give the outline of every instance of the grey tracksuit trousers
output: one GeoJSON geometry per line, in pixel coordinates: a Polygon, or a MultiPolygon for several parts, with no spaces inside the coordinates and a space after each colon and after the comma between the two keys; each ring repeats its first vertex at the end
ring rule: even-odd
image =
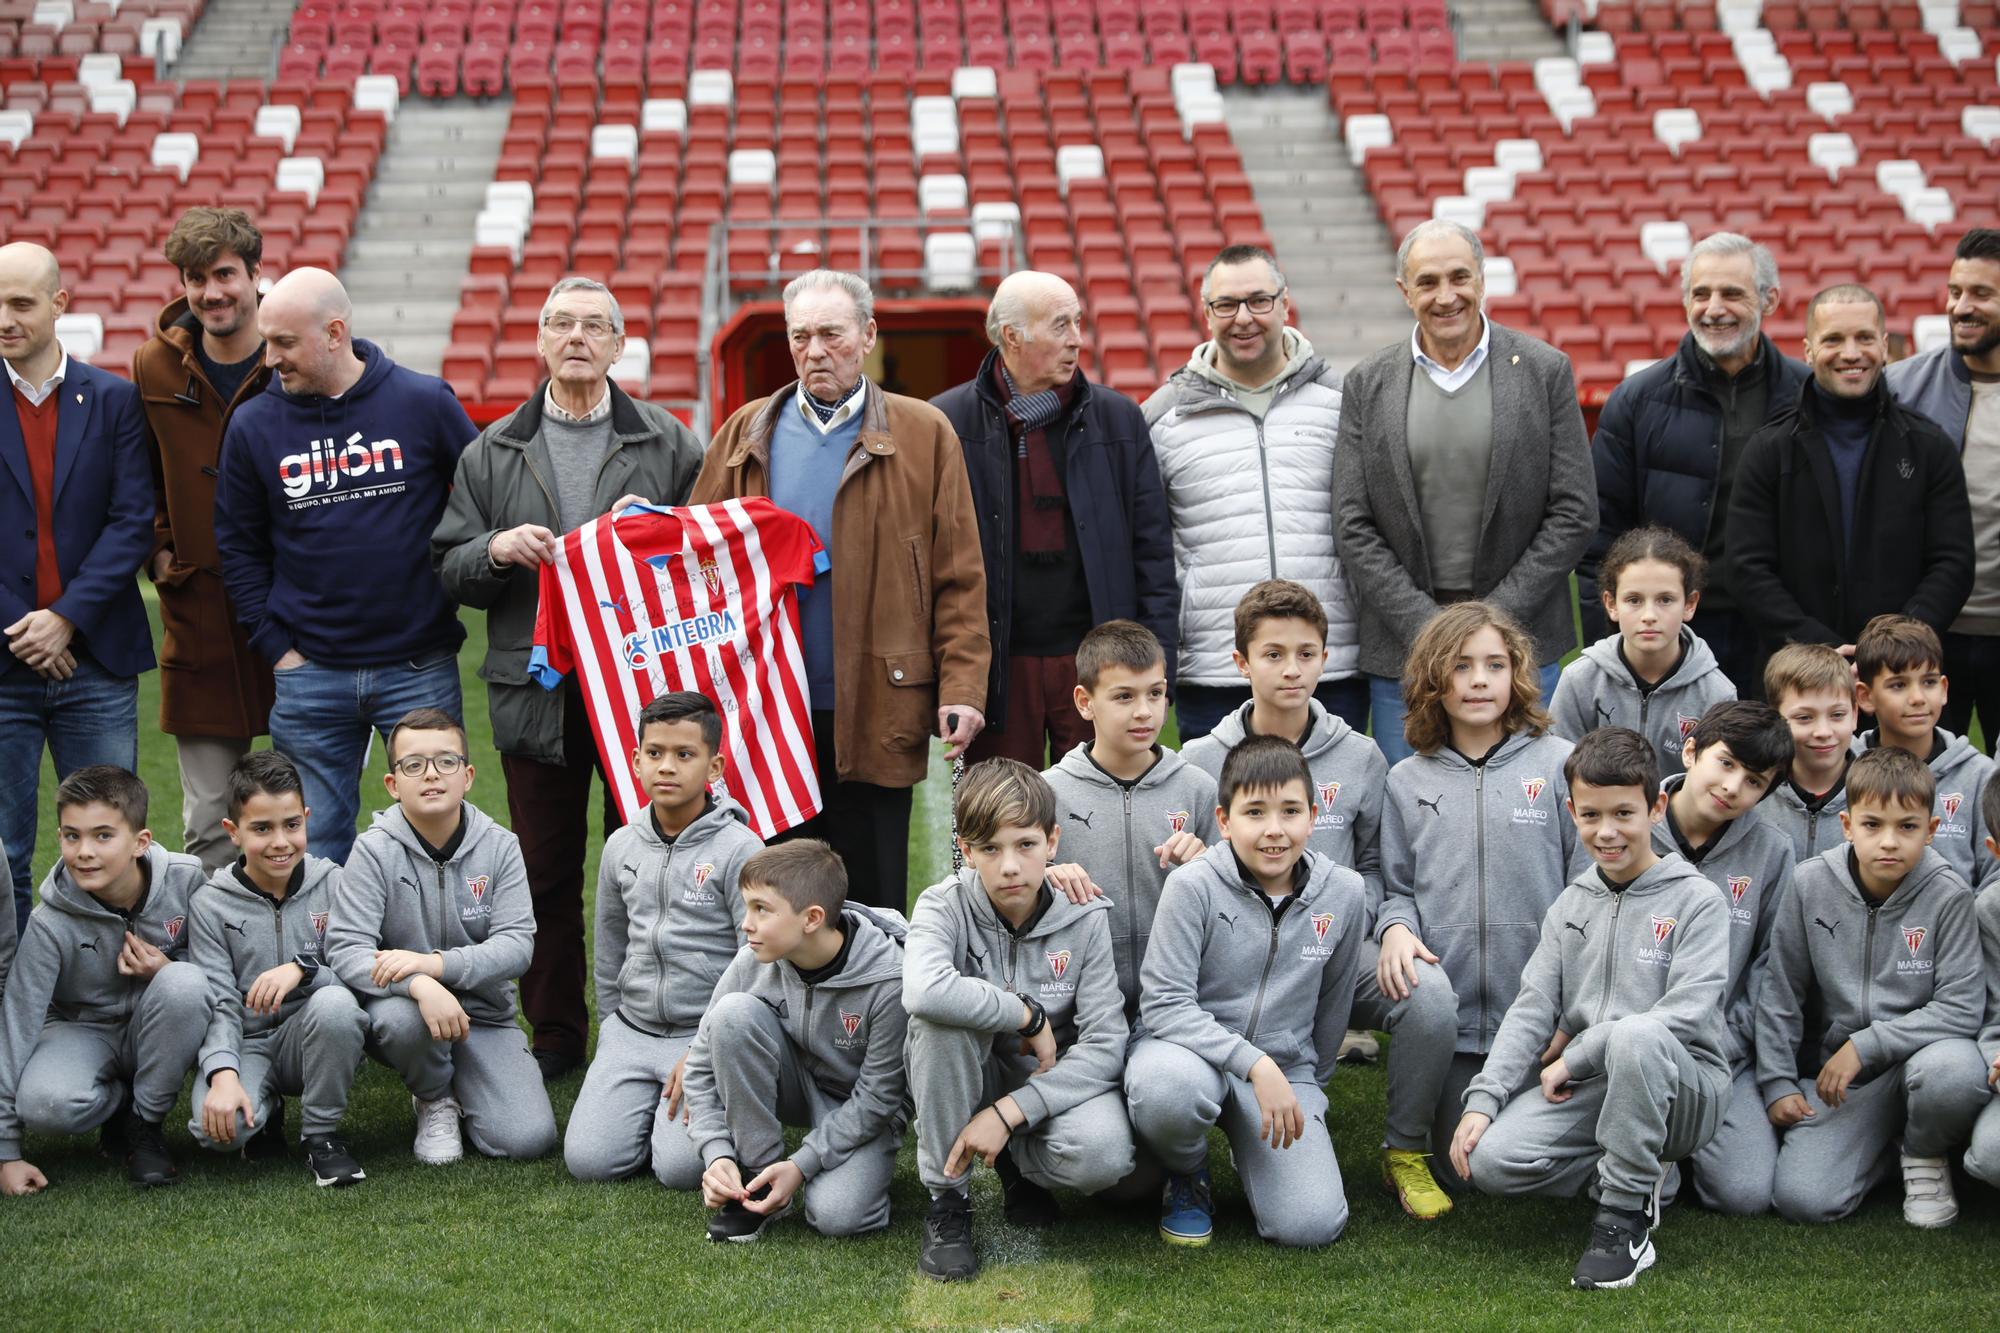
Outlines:
{"type": "Polygon", "coordinates": [[[1172,1174],[1189,1174],[1206,1164],[1208,1129],[1219,1126],[1224,1132],[1261,1237],[1278,1244],[1303,1247],[1326,1245],[1339,1237],[1349,1218],[1343,1182],[1326,1118],[1327,1100],[1323,1088],[1305,1082],[1291,1084],[1305,1114],[1305,1137],[1281,1150],[1258,1138],[1260,1111],[1250,1082],[1220,1070],[1186,1047],[1149,1037],[1135,1044],[1127,1069],[1127,1098],[1135,1133],[1172,1174]]]}
{"type": "Polygon", "coordinates": [[[549,1098],[525,1035],[517,1024],[470,1023],[468,1035],[458,1043],[433,1041],[416,1002],[400,995],[364,999],[363,1005],[369,1024],[368,1051],[394,1070],[419,1100],[434,1101],[450,1095],[460,1103],[467,1139],[482,1155],[528,1160],[544,1155],[556,1145],[557,1130],[549,1098]]]}
{"type": "MultiPolygon", "coordinates": [[[[257,1128],[262,1129],[277,1097],[287,1093],[301,1097],[300,1138],[335,1133],[344,1117],[351,1087],[364,1051],[368,1023],[354,994],[338,984],[314,991],[301,1008],[279,1025],[244,1037],[238,1054],[237,1075],[251,1102],[257,1128]]],[[[204,1090],[198,1087],[188,1130],[204,1147],[226,1151],[240,1148],[251,1131],[238,1111],[235,1140],[227,1145],[215,1142],[204,1132],[200,1110],[204,1090]]]]}
{"type": "MultiPolygon", "coordinates": [[[[918,1167],[921,1180],[933,1194],[965,1188],[971,1169],[950,1177],[944,1166],[959,1133],[982,1107],[1027,1083],[1027,1073],[1018,1062],[1003,1061],[995,1052],[995,1038],[987,1034],[911,1018],[907,1038],[910,1084],[917,1111],[918,1167]]],[[[1134,1137],[1121,1093],[1106,1091],[1012,1136],[1007,1147],[1025,1177],[1050,1189],[1065,1188],[1092,1195],[1114,1187],[1134,1170],[1134,1137]]]]}
{"type": "Polygon", "coordinates": [[[1728,1087],[1721,1121],[1713,1137],[1689,1158],[1693,1195],[1706,1208],[1729,1215],[1752,1216],[1770,1209],[1778,1154],[1778,1138],[1762,1099],[1754,1065],[1737,1069],[1728,1087]]]}
{"type": "Polygon", "coordinates": [[[53,1020],[45,1024],[22,1072],[16,1095],[16,1109],[25,1128],[51,1134],[82,1134],[104,1123],[118,1111],[129,1083],[132,1106],[143,1120],[160,1124],[180,1097],[186,1076],[195,1063],[213,1008],[207,974],[190,962],[169,962],[145,985],[128,1022],[121,1024],[53,1020]]]}
{"type": "Polygon", "coordinates": [[[1387,1031],[1392,1038],[1387,1060],[1388,1098],[1384,1145],[1395,1150],[1432,1151],[1443,1161],[1460,1111],[1457,1095],[1446,1101],[1446,1086],[1453,1063],[1458,1027],[1458,1000],[1447,973],[1433,964],[1416,962],[1417,983],[1402,1001],[1389,1000],[1376,981],[1379,944],[1369,939],[1362,944],[1357,969],[1356,992],[1350,1019],[1354,1026],[1387,1031]],[[1432,1134],[1440,1122],[1447,1126],[1439,1139],[1432,1134]]]}
{"type": "Polygon", "coordinates": [[[1985,1080],[1989,1067],[1971,1038],[1948,1038],[1931,1043],[1861,1086],[1851,1086],[1840,1108],[1825,1106],[1812,1083],[1802,1089],[1814,1115],[1784,1131],[1775,1171],[1773,1202],[1779,1214],[1798,1222],[1830,1222],[1854,1213],[1870,1189],[1893,1170],[1895,1144],[1900,1135],[1902,1151],[1917,1156],[1944,1156],[1966,1141],[1991,1096],[1985,1080]]]}
{"type": "Polygon", "coordinates": [[[665,1115],[665,1085],[672,1071],[694,1042],[693,1031],[677,1036],[655,1036],[641,1033],[615,1014],[601,1024],[596,1052],[568,1122],[564,1140],[565,1165],[579,1180],[608,1181],[633,1175],[649,1166],[662,1184],[674,1190],[698,1187],[704,1165],[687,1132],[684,1106],[672,1119],[665,1115]]]}
{"type": "Polygon", "coordinates": [[[1473,1183],[1486,1193],[1579,1195],[1596,1176],[1603,1205],[1636,1212],[1650,1195],[1663,1164],[1685,1158],[1713,1135],[1723,1113],[1727,1089],[1713,1068],[1698,1062],[1661,1020],[1643,1012],[1612,1021],[1606,1041],[1603,1073],[1571,1083],[1572,1097],[1561,1103],[1548,1102],[1537,1084],[1514,1095],[1495,1118],[1471,1155],[1473,1183]]]}
{"type": "MultiPolygon", "coordinates": [[[[714,1081],[738,1164],[745,1177],[787,1156],[782,1134],[785,1125],[813,1126],[841,1104],[816,1085],[776,1014],[764,1000],[746,991],[720,996],[703,1020],[712,1046],[730,1056],[714,1065],[714,1081]]],[[[807,1224],[828,1236],[858,1235],[887,1227],[890,1214],[889,1190],[902,1133],[897,1125],[837,1164],[812,1176],[803,1189],[807,1224]]]]}
{"type": "Polygon", "coordinates": [[[1964,1165],[1967,1172],[1987,1184],[2000,1187],[2000,1098],[1992,1098],[1978,1114],[1971,1136],[1971,1142],[1964,1156],[1964,1165]]]}

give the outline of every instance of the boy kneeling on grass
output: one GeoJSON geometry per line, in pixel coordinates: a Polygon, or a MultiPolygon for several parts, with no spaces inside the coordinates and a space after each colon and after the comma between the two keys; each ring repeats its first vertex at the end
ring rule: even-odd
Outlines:
{"type": "Polygon", "coordinates": [[[1564,762],[1569,811],[1596,866],[1572,880],[1543,918],[1540,935],[1483,1069],[1470,1085],[1450,1153],[1460,1173],[1486,1193],[1577,1195],[1595,1181],[1599,1206],[1572,1284],[1581,1289],[1628,1287],[1657,1260],[1649,1234],[1660,1219],[1660,1188],[1668,1163],[1689,1157],[1715,1134],[1728,1100],[1729,1076],[1723,1008],[1729,963],[1729,915],[1725,898],[1680,856],[1658,857],[1652,847],[1652,821],[1662,815],[1657,751],[1635,730],[1612,727],[1588,733],[1564,762]]]}
{"type": "Polygon", "coordinates": [[[807,1224],[826,1236],[860,1235],[888,1226],[889,1189],[908,1110],[904,1058],[907,1018],[902,1004],[904,920],[898,913],[847,902],[847,875],[840,857],[823,841],[798,838],[750,856],[739,871],[746,943],[719,980],[685,1063],[682,1085],[690,1115],[688,1132],[706,1167],[700,1185],[705,1205],[715,1210],[706,1232],[713,1242],[754,1242],[768,1223],[786,1215],[803,1188],[807,1224]],[[798,1149],[786,1157],[783,1130],[787,1124],[809,1128],[798,1149]]]}
{"type": "Polygon", "coordinates": [[[938,1281],[969,1278],[977,1272],[968,1189],[972,1163],[984,1160],[1000,1174],[1005,1215],[1016,1224],[1046,1228],[1061,1216],[1050,1188],[1069,1188],[1087,1194],[1109,1189],[1133,1171],[1135,1151],[1121,1087],[1128,1033],[1113,955],[1108,898],[1095,897],[1079,906],[1051,889],[1044,876],[1059,840],[1054,792],[1040,774],[1014,760],[996,758],[971,768],[955,796],[957,827],[967,867],[919,897],[906,948],[903,997],[909,1021],[908,1066],[917,1114],[919,1175],[932,1196],[918,1269],[938,1281]]]}
{"type": "Polygon", "coordinates": [[[204,878],[199,859],[156,846],[146,825],[149,797],[143,781],[124,769],[103,765],[82,768],[60,783],[56,798],[61,858],[39,888],[40,904],[29,917],[0,1008],[0,1194],[38,1193],[49,1181],[20,1155],[22,1127],[46,1133],[80,1134],[101,1126],[102,1150],[123,1162],[134,1187],[170,1185],[180,1178],[161,1131],[198,1054],[214,1005],[207,976],[187,958],[189,896],[204,878]]]}

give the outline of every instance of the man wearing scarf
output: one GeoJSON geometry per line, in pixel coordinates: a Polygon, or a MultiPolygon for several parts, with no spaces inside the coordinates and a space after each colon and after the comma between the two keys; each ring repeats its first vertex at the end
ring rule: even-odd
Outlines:
{"type": "Polygon", "coordinates": [[[1078,366],[1084,334],[1079,298],[1067,282],[1051,274],[1028,271],[1011,274],[997,288],[987,316],[987,333],[994,345],[975,377],[934,399],[961,439],[975,503],[986,575],[988,630],[993,646],[984,730],[968,750],[968,759],[1008,756],[1040,769],[1092,735],[1073,703],[1076,648],[1090,628],[1117,617],[1138,620],[1160,637],[1168,664],[1175,661],[1177,596],[1166,502],[1144,417],[1132,400],[1091,383],[1078,366]]]}

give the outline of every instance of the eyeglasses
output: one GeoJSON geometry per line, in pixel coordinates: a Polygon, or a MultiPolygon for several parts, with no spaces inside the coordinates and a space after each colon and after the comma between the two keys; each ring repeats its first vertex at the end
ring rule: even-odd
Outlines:
{"type": "Polygon", "coordinates": [[[395,771],[401,776],[414,779],[422,776],[428,766],[434,768],[440,777],[448,777],[456,773],[467,764],[467,756],[446,752],[433,755],[406,755],[394,764],[395,771]]]}
{"type": "Polygon", "coordinates": [[[543,327],[551,333],[559,337],[567,337],[580,327],[589,339],[602,340],[611,336],[616,330],[610,321],[595,317],[581,320],[569,315],[556,315],[543,320],[543,327]]]}
{"type": "Polygon", "coordinates": [[[1219,320],[1233,319],[1242,307],[1247,306],[1254,315],[1268,314],[1283,294],[1282,288],[1278,293],[1257,293],[1244,298],[1225,297],[1205,302],[1206,309],[1219,320]]]}

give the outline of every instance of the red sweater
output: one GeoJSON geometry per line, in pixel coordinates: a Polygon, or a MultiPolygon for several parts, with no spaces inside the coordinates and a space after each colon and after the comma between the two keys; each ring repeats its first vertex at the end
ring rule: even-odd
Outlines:
{"type": "Polygon", "coordinates": [[[54,535],[54,500],[55,456],[60,390],[50,393],[39,406],[31,404],[16,385],[13,397],[27,456],[36,514],[36,609],[48,609],[61,594],[62,586],[54,535]]]}

